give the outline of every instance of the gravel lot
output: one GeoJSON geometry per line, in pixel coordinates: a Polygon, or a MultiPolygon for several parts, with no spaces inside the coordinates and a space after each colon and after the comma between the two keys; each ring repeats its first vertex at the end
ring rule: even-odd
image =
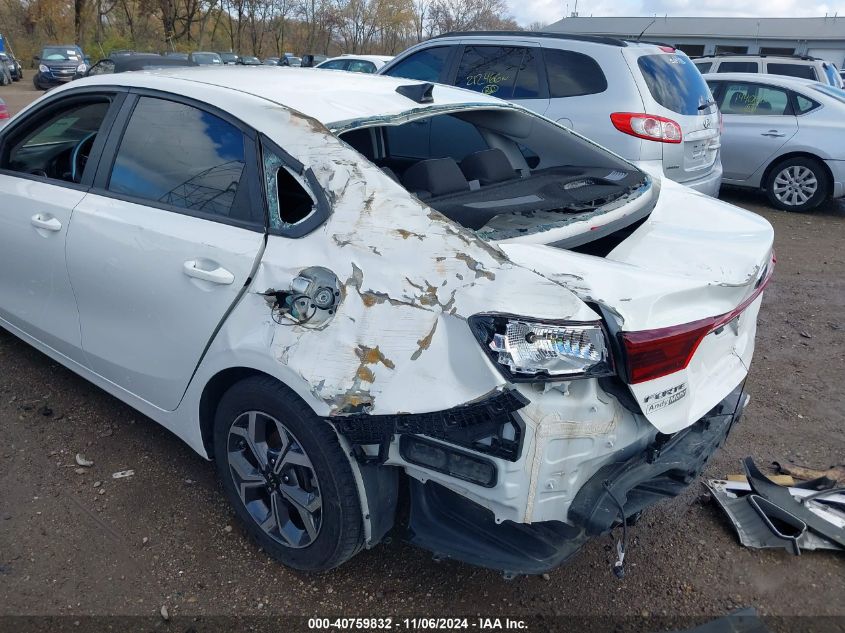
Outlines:
{"type": "MultiPolygon", "coordinates": [[[[218,488],[212,468],[171,434],[8,334],[0,330],[0,615],[138,615],[158,618],[164,604],[172,616],[292,614],[311,615],[533,615],[716,616],[741,606],[753,606],[766,615],[831,615],[845,618],[845,556],[828,552],[809,552],[797,558],[784,552],[743,549],[716,507],[700,502],[701,488],[693,485],[683,496],[648,511],[630,533],[627,576],[618,581],[611,572],[610,538],[593,541],[568,565],[549,575],[506,581],[496,573],[452,562],[434,562],[427,553],[396,540],[361,554],[338,570],[317,576],[297,573],[270,561],[238,528],[218,488]],[[78,451],[94,461],[92,468],[79,469],[73,458],[78,451]],[[114,481],[112,472],[132,468],[135,476],[114,481]]],[[[739,458],[751,454],[759,464],[788,460],[821,468],[845,461],[845,335],[845,250],[845,204],[831,203],[811,214],[795,215],[768,210],[761,196],[727,191],[723,198],[766,217],[775,226],[778,268],[761,310],[756,357],[748,385],[752,400],[744,420],[706,470],[711,477],[740,471],[739,458]]],[[[13,113],[34,98],[30,71],[23,81],[0,91],[13,113]]],[[[775,628],[794,630],[794,621],[781,619],[775,628]]]]}

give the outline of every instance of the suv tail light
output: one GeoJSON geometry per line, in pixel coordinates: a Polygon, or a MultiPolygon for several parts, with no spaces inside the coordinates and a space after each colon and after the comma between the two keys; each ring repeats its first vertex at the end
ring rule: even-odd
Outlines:
{"type": "Polygon", "coordinates": [[[610,115],[613,125],[621,132],[643,139],[667,143],[680,143],[682,139],[682,132],[678,123],[670,119],[655,115],[638,113],[618,112],[610,115]]]}
{"type": "Polygon", "coordinates": [[[622,336],[627,358],[628,377],[631,385],[655,379],[681,370],[687,367],[699,345],[707,335],[734,320],[756,300],[769,282],[774,270],[775,259],[773,255],[770,265],[759,280],[752,294],[731,312],[685,324],[657,329],[632,332],[623,332],[622,336]]]}
{"type": "Polygon", "coordinates": [[[0,120],[10,119],[10,115],[6,106],[5,102],[0,99],[0,120]]]}

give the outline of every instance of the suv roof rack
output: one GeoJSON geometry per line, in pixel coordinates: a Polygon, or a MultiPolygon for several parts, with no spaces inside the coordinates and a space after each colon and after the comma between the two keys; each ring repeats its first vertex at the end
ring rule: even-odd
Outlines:
{"type": "Polygon", "coordinates": [[[784,54],[756,53],[717,53],[717,54],[698,56],[697,59],[705,58],[728,57],[769,57],[791,59],[798,59],[808,61],[825,61],[821,59],[813,56],[794,54],[790,55],[784,54]]]}
{"type": "Polygon", "coordinates": [[[628,46],[628,42],[624,40],[612,37],[599,35],[587,35],[549,32],[541,31],[501,31],[489,30],[487,31],[459,31],[444,33],[433,37],[432,39],[461,36],[463,37],[482,36],[507,36],[530,37],[540,37],[552,39],[557,39],[590,42],[614,46],[623,47],[628,46]]]}

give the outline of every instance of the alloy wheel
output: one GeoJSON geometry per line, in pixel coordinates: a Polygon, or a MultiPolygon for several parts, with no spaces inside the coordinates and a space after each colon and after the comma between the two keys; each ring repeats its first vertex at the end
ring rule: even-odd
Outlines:
{"type": "Polygon", "coordinates": [[[773,180],[773,193],[777,200],[787,206],[799,206],[807,203],[816,193],[819,187],[818,179],[812,170],[802,165],[790,165],[779,172],[773,180]]]}
{"type": "Polygon", "coordinates": [[[317,475],[310,459],[299,441],[282,422],[263,412],[249,411],[239,415],[231,425],[228,436],[227,451],[229,471],[241,501],[255,522],[266,534],[285,547],[300,549],[311,545],[319,534],[322,522],[322,501],[317,475]]]}

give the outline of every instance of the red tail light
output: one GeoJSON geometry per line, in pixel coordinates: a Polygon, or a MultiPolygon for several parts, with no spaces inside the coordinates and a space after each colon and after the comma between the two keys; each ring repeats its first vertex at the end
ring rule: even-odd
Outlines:
{"type": "Polygon", "coordinates": [[[1,99],[0,101],[0,120],[9,119],[10,117],[6,104],[1,99]]]}
{"type": "Polygon", "coordinates": [[[627,357],[628,378],[631,384],[635,384],[658,378],[686,368],[703,339],[713,331],[725,325],[737,317],[752,303],[757,299],[771,279],[774,268],[775,260],[773,255],[770,265],[752,294],[731,312],[685,324],[658,329],[632,332],[624,332],[622,336],[627,357]]]}
{"type": "Polygon", "coordinates": [[[670,143],[680,143],[682,139],[682,132],[678,123],[670,119],[656,115],[637,113],[618,112],[610,115],[612,123],[619,131],[636,137],[659,142],[670,143]]]}

